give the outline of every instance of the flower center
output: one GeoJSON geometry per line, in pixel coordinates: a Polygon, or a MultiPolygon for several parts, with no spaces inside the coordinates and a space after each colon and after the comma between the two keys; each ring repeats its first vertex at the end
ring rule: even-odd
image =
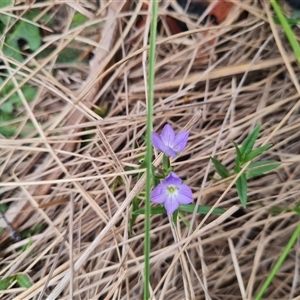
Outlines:
{"type": "Polygon", "coordinates": [[[176,192],[176,187],[174,186],[168,186],[168,191],[171,195],[172,194],[176,192]]]}

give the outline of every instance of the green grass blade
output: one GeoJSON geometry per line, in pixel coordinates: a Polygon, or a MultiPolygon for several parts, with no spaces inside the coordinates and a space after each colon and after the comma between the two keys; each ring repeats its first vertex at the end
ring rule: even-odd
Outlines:
{"type": "Polygon", "coordinates": [[[270,0],[270,2],[279,20],[288,40],[295,55],[297,59],[298,63],[300,63],[300,47],[296,37],[295,36],[291,27],[288,23],[288,22],[284,16],[281,9],[276,0],[270,0]]]}
{"type": "Polygon", "coordinates": [[[237,179],[236,184],[237,192],[240,199],[241,203],[244,208],[246,208],[247,202],[247,181],[246,176],[247,175],[243,174],[237,179]]]}
{"type": "Polygon", "coordinates": [[[212,157],[210,157],[211,160],[218,174],[224,179],[229,177],[230,175],[230,174],[227,168],[218,160],[212,157]]]}
{"type": "Polygon", "coordinates": [[[149,287],[150,283],[150,229],[151,231],[150,215],[151,211],[150,198],[152,185],[151,181],[152,177],[152,156],[153,152],[152,145],[152,133],[154,97],[154,90],[155,68],[156,46],[157,27],[158,11],[158,0],[155,0],[150,2],[152,6],[151,24],[150,31],[150,38],[148,77],[148,92],[147,115],[146,142],[146,196],[145,207],[146,211],[145,218],[145,227],[144,250],[144,290],[143,299],[148,300],[150,297],[150,291],[149,287]]]}
{"type": "Polygon", "coordinates": [[[300,234],[300,224],[299,224],[293,234],[289,241],[278,260],[273,268],[269,274],[266,280],[260,289],[256,297],[255,296],[255,300],[260,300],[273,280],[275,276],[279,270],[289,253],[292,248],[297,240],[297,239],[300,234]]]}

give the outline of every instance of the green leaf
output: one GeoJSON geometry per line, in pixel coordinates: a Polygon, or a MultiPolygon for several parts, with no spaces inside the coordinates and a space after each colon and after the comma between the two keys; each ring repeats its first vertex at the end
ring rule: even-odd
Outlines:
{"type": "Polygon", "coordinates": [[[231,175],[230,174],[228,170],[220,161],[212,157],[210,157],[211,160],[214,165],[215,168],[218,174],[223,178],[227,178],[231,175]]]}
{"type": "Polygon", "coordinates": [[[14,281],[15,277],[16,276],[10,276],[5,278],[1,280],[0,281],[0,290],[4,290],[8,288],[10,284],[14,281]]]}
{"type": "Polygon", "coordinates": [[[273,170],[279,167],[280,165],[280,163],[274,160],[265,160],[267,161],[262,161],[250,163],[246,170],[246,176],[248,179],[251,178],[258,176],[259,176],[265,173],[273,170]]]}
{"type": "Polygon", "coordinates": [[[190,224],[188,220],[186,219],[185,218],[183,214],[179,211],[177,210],[179,218],[181,219],[187,228],[190,228],[190,224]]]}
{"type": "Polygon", "coordinates": [[[13,103],[11,102],[7,101],[0,106],[0,111],[7,114],[11,114],[13,112],[14,106],[13,108],[13,103]]]}
{"type": "Polygon", "coordinates": [[[245,163],[250,161],[264,152],[269,149],[274,145],[272,144],[268,144],[266,145],[265,145],[253,150],[245,156],[243,162],[244,160],[244,164],[245,163]]]}
{"type": "MultiPolygon", "coordinates": [[[[20,90],[22,91],[25,98],[28,102],[33,100],[35,97],[37,93],[37,92],[36,88],[29,86],[25,86],[20,90]]],[[[14,93],[8,100],[10,102],[18,106],[22,105],[22,101],[18,93],[14,93]]]]}
{"type": "Polygon", "coordinates": [[[28,275],[24,274],[17,274],[16,277],[16,279],[18,283],[21,287],[28,288],[30,288],[32,285],[31,281],[28,275]]]}
{"type": "Polygon", "coordinates": [[[242,161],[242,155],[240,150],[238,146],[235,142],[232,142],[232,143],[234,146],[236,151],[236,155],[235,162],[238,167],[241,163],[242,161]]]}
{"type": "MultiPolygon", "coordinates": [[[[193,213],[195,209],[196,205],[194,204],[190,204],[186,205],[179,205],[179,210],[181,211],[190,212],[188,213],[193,213]]],[[[198,208],[197,212],[198,214],[202,214],[206,215],[210,210],[211,208],[211,206],[209,206],[199,205],[198,208]]],[[[215,208],[212,212],[213,215],[220,215],[227,211],[226,210],[221,208],[215,208]]]]}
{"type": "Polygon", "coordinates": [[[8,205],[6,204],[0,204],[0,210],[3,214],[4,213],[7,211],[8,207],[8,205]]]}
{"type": "MultiPolygon", "coordinates": [[[[1,21],[4,25],[8,25],[9,21],[9,16],[8,16],[4,14],[0,13],[0,23],[1,21]]],[[[0,8],[3,8],[13,4],[13,0],[1,0],[0,3],[0,8]]]]}
{"type": "Polygon", "coordinates": [[[0,235],[4,230],[4,228],[2,227],[0,227],[0,235]]]}
{"type": "Polygon", "coordinates": [[[75,27],[79,26],[85,23],[88,19],[88,18],[80,13],[76,12],[73,17],[72,22],[70,26],[70,30],[71,29],[75,27]]]}
{"type": "Polygon", "coordinates": [[[32,233],[34,235],[40,232],[41,228],[42,228],[42,224],[38,224],[33,228],[32,233]]]}
{"type": "Polygon", "coordinates": [[[23,57],[19,48],[19,40],[25,40],[30,50],[33,51],[37,50],[41,45],[42,41],[38,27],[34,25],[24,21],[18,21],[16,25],[14,26],[12,31],[7,34],[6,37],[5,42],[3,46],[3,53],[7,56],[11,57],[18,61],[23,61],[23,57]]]}
{"type": "MultiPolygon", "coordinates": [[[[166,211],[164,207],[151,207],[150,214],[151,215],[163,214],[167,212],[166,211]]],[[[145,209],[141,209],[139,210],[134,211],[133,210],[132,215],[138,215],[145,214],[145,209]]]]}
{"type": "Polygon", "coordinates": [[[174,213],[172,215],[172,219],[175,226],[176,228],[177,224],[178,210],[174,211],[174,213]]]}
{"type": "Polygon", "coordinates": [[[236,184],[237,192],[240,199],[241,203],[244,208],[246,208],[247,200],[247,181],[246,176],[245,174],[241,174],[241,176],[237,179],[236,184]]]}
{"type": "Polygon", "coordinates": [[[25,252],[26,250],[30,248],[30,247],[33,243],[31,238],[30,237],[30,241],[24,245],[21,249],[21,252],[25,252]]]}
{"type": "Polygon", "coordinates": [[[250,153],[256,141],[259,134],[260,129],[260,125],[257,125],[254,129],[247,137],[243,142],[240,148],[241,156],[242,154],[242,159],[246,157],[246,155],[250,153]]]}
{"type": "MultiPolygon", "coordinates": [[[[14,135],[15,135],[16,131],[17,130],[9,126],[3,126],[1,127],[0,128],[0,134],[4,135],[6,137],[10,137],[14,135]]],[[[1,125],[1,121],[0,123],[1,125]]]]}
{"type": "Polygon", "coordinates": [[[138,197],[134,197],[132,203],[132,216],[129,223],[129,232],[132,236],[133,232],[133,227],[137,217],[137,216],[136,214],[135,216],[133,212],[138,210],[138,197]]]}
{"type": "Polygon", "coordinates": [[[293,211],[299,215],[300,215],[300,208],[298,207],[294,207],[296,208],[290,209],[293,211]]]}
{"type": "Polygon", "coordinates": [[[74,63],[78,62],[78,58],[82,53],[82,51],[78,49],[74,49],[69,47],[70,48],[66,48],[61,51],[60,52],[57,59],[57,63],[74,63]]]}

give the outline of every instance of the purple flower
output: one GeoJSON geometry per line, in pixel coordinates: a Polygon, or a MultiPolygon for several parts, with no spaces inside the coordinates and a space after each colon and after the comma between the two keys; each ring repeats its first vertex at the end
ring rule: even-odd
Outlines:
{"type": "Polygon", "coordinates": [[[171,172],[163,181],[154,188],[152,192],[150,197],[152,202],[159,204],[164,204],[166,210],[168,215],[170,215],[176,210],[177,210],[180,204],[190,204],[193,200],[192,191],[188,185],[182,183],[182,179],[173,172],[171,172]]]}
{"type": "Polygon", "coordinates": [[[155,132],[152,133],[152,142],[155,147],[159,150],[163,152],[171,157],[175,158],[179,152],[183,151],[186,146],[189,134],[189,132],[188,131],[184,131],[176,135],[172,127],[168,124],[166,124],[163,129],[161,135],[155,132]]]}

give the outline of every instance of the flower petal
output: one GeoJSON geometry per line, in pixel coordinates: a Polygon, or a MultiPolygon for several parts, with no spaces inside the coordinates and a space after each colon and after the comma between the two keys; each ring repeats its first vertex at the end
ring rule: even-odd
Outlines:
{"type": "Polygon", "coordinates": [[[178,134],[173,141],[172,145],[170,145],[175,152],[180,152],[184,150],[186,146],[188,140],[189,134],[189,132],[187,131],[183,131],[178,134]]]}
{"type": "Polygon", "coordinates": [[[171,146],[175,138],[175,133],[172,127],[168,124],[166,124],[163,129],[161,134],[161,138],[163,142],[166,146],[171,146]]]}
{"type": "Polygon", "coordinates": [[[165,149],[166,146],[165,145],[161,139],[161,138],[156,132],[152,132],[152,143],[156,149],[157,148],[159,150],[165,149]]]}
{"type": "Polygon", "coordinates": [[[160,150],[169,156],[173,158],[175,158],[177,155],[177,153],[173,151],[173,149],[168,146],[164,146],[166,147],[162,150],[162,149],[160,150]]]}
{"type": "Polygon", "coordinates": [[[193,197],[191,189],[188,185],[184,184],[180,184],[182,185],[178,186],[178,193],[176,199],[177,200],[179,204],[188,204],[192,202],[193,202],[193,197]]]}
{"type": "Polygon", "coordinates": [[[179,204],[176,200],[175,197],[169,196],[165,202],[164,205],[168,215],[171,215],[177,208],[178,210],[179,204]]]}
{"type": "Polygon", "coordinates": [[[164,184],[160,183],[152,190],[150,197],[151,201],[158,204],[161,204],[165,202],[168,196],[167,192],[167,188],[164,184]]]}
{"type": "Polygon", "coordinates": [[[163,183],[166,185],[175,185],[177,186],[181,184],[182,183],[182,179],[175,173],[174,172],[170,172],[170,174],[164,179],[163,183]]]}

